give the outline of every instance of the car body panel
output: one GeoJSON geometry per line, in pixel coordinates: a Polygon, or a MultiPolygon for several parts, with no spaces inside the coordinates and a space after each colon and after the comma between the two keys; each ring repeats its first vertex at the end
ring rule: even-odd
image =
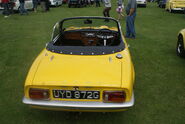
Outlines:
{"type": "Polygon", "coordinates": [[[177,38],[177,42],[176,51],[177,56],[184,58],[185,58],[185,29],[182,29],[178,34],[177,38]]]}
{"type": "Polygon", "coordinates": [[[183,37],[184,49],[185,47],[185,29],[183,29],[178,33],[178,37],[180,35],[184,36],[183,37]]]}
{"type": "MultiPolygon", "coordinates": [[[[76,75],[70,74],[69,68],[69,70],[64,67],[62,70],[62,67],[64,66],[58,67],[58,63],[53,65],[53,70],[52,68],[47,66],[49,61],[50,64],[51,62],[51,58],[53,55],[53,53],[48,54],[50,53],[44,49],[41,54],[37,57],[32,66],[28,74],[25,85],[26,90],[32,86],[39,88],[44,88],[52,87],[52,89],[58,88],[56,86],[64,87],[66,86],[71,90],[73,86],[78,86],[84,88],[82,87],[88,88],[86,87],[94,88],[90,90],[96,90],[101,88],[105,89],[105,87],[109,89],[110,90],[109,88],[123,88],[131,90],[126,92],[131,95],[128,96],[131,96],[132,88],[134,83],[135,75],[132,62],[129,58],[129,54],[127,50],[121,53],[124,55],[124,59],[120,60],[115,57],[117,53],[112,55],[103,55],[101,59],[108,61],[107,63],[109,66],[113,62],[109,62],[111,57],[113,58],[111,61],[118,61],[113,64],[117,64],[119,65],[115,65],[116,69],[113,69],[113,65],[109,67],[112,67],[107,69],[104,62],[98,66],[100,66],[104,63],[103,67],[106,69],[103,71],[110,71],[110,69],[117,70],[114,75],[110,77],[110,73],[106,72],[109,76],[101,74],[102,70],[98,72],[93,69],[93,65],[92,64],[89,70],[88,68],[83,65],[84,68],[79,68],[77,67],[81,67],[80,65],[85,63],[80,63],[81,61],[75,64],[76,65],[76,69],[73,70],[76,71],[76,75]],[[120,76],[120,72],[122,67],[122,71],[121,73],[122,79],[120,76]],[[90,72],[92,68],[95,72],[90,72]],[[81,69],[82,70],[86,70],[85,73],[82,71],[81,73],[81,69]],[[43,59],[46,63],[42,63],[43,59]],[[80,70],[80,74],[78,74],[78,70],[80,70]],[[46,58],[47,56],[48,60],[45,60],[46,58]],[[121,65],[119,64],[124,65],[125,66],[119,66],[121,65]],[[56,75],[52,75],[53,72],[56,75]],[[64,78],[66,80],[60,80],[64,78]],[[101,79],[102,78],[100,76],[105,77],[101,79]],[[81,78],[78,76],[81,75],[81,78]],[[93,78],[91,74],[93,74],[93,78]],[[61,71],[66,70],[63,72],[61,71]],[[97,75],[94,74],[96,73],[97,75]],[[65,76],[62,75],[64,74],[65,76]],[[69,76],[72,75],[74,76],[69,76]]],[[[73,62],[69,64],[69,63],[64,64],[62,61],[69,62],[63,59],[61,59],[56,61],[61,61],[61,65],[65,64],[66,68],[74,64],[73,62]]],[[[92,57],[91,62],[93,58],[96,63],[94,63],[95,67],[98,59],[98,62],[100,58],[96,58],[92,57]]],[[[63,56],[70,57],[72,56],[65,55],[63,56]]],[[[89,57],[85,57],[86,59],[90,57],[89,55],[89,57]]],[[[77,58],[80,56],[76,56],[77,58]]],[[[53,62],[55,58],[53,58],[53,62]]]]}
{"type": "Polygon", "coordinates": [[[47,85],[61,85],[76,86],[74,85],[83,86],[102,86],[100,85],[107,86],[116,86],[120,87],[121,83],[121,62],[114,57],[113,56],[111,61],[109,60],[111,56],[107,55],[103,56],[93,56],[95,57],[89,56],[80,56],[70,55],[72,56],[66,55],[61,55],[45,51],[44,52],[49,55],[47,56],[46,56],[41,60],[40,65],[38,68],[33,81],[33,85],[37,84],[39,85],[40,84],[44,85],[44,82],[47,82],[47,85]],[[97,68],[99,69],[98,73],[96,69],[97,68]],[[116,72],[114,73],[112,75],[112,72],[116,72]],[[63,79],[65,80],[60,80],[63,79]]]}
{"type": "MultiPolygon", "coordinates": [[[[29,10],[33,9],[33,4],[32,0],[25,0],[25,7],[24,5],[25,9],[29,10]]],[[[19,10],[20,6],[19,0],[12,0],[12,1],[14,4],[13,10],[17,10],[15,11],[19,10]]],[[[0,9],[3,9],[3,7],[0,7],[0,9]]]]}
{"type": "Polygon", "coordinates": [[[63,1],[64,0],[50,0],[51,6],[57,6],[62,5],[63,1]]]}
{"type": "MultiPolygon", "coordinates": [[[[32,0],[25,0],[25,9],[31,10],[32,8],[33,10],[33,4],[32,0]]],[[[13,9],[15,10],[19,10],[20,6],[19,0],[15,0],[15,5],[13,9]]]]}
{"type": "Polygon", "coordinates": [[[68,0],[68,7],[74,6],[79,7],[81,7],[82,3],[82,1],[80,0],[68,0]]]}
{"type": "Polygon", "coordinates": [[[184,10],[185,8],[185,0],[167,0],[166,4],[166,8],[164,9],[169,10],[184,10]]]}
{"type": "MultiPolygon", "coordinates": [[[[46,49],[47,47],[43,50],[35,60],[32,65],[29,71],[25,82],[23,103],[33,106],[37,108],[42,108],[46,109],[72,111],[99,111],[103,112],[110,111],[122,111],[129,107],[132,107],[134,103],[134,95],[133,88],[135,77],[134,67],[131,58],[127,43],[122,35],[121,37],[123,41],[125,46],[124,50],[120,50],[120,52],[98,55],[82,55],[59,53],[54,52],[56,51],[46,49]],[[62,90],[69,91],[75,90],[84,91],[99,91],[100,99],[77,99],[67,98],[69,99],[54,97],[55,90],[62,90]],[[111,104],[103,102],[103,91],[123,91],[126,93],[126,97],[125,102],[121,103],[111,103],[111,104]],[[49,90],[49,94],[50,98],[46,100],[34,100],[30,99],[28,90],[32,88],[44,89],[49,90]],[[97,103],[97,106],[94,106],[94,103],[97,103]],[[123,57],[120,58],[119,59],[118,55],[123,57]],[[83,104],[83,102],[87,102],[87,104],[83,104]],[[108,107],[102,107],[106,105],[108,107]]],[[[98,27],[91,27],[91,29],[104,29],[108,28],[115,31],[121,30],[121,28],[116,28],[104,26],[98,27]]],[[[79,27],[69,27],[64,31],[76,30],[80,29],[79,27]]],[[[88,29],[88,27],[83,27],[82,29],[88,29]]],[[[52,38],[54,42],[56,38],[52,38]]],[[[106,17],[102,19],[107,19],[106,17]]],[[[52,37],[55,35],[53,33],[52,37]]]]}
{"type": "Polygon", "coordinates": [[[145,5],[146,7],[147,1],[145,0],[136,0],[137,5],[145,5]]]}

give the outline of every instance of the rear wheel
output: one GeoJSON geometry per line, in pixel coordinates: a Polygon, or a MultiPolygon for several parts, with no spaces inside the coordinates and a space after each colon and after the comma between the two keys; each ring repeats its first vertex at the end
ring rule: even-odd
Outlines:
{"type": "Polygon", "coordinates": [[[183,36],[181,34],[180,36],[179,34],[178,39],[176,50],[177,55],[181,57],[185,57],[185,52],[183,40],[183,36]]]}
{"type": "Polygon", "coordinates": [[[171,13],[175,12],[171,9],[171,8],[170,6],[169,11],[171,13]]]}
{"type": "Polygon", "coordinates": [[[19,6],[17,11],[20,12],[20,6],[19,6]]]}
{"type": "Polygon", "coordinates": [[[68,7],[71,8],[71,4],[68,4],[68,7]]]}

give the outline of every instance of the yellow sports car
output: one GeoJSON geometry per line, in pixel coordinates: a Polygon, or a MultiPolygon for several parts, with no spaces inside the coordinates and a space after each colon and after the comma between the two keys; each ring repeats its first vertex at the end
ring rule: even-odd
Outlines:
{"type": "Polygon", "coordinates": [[[171,13],[176,10],[182,10],[180,11],[185,10],[185,0],[167,0],[166,4],[166,8],[165,9],[169,11],[171,13]]]}
{"type": "Polygon", "coordinates": [[[51,42],[48,43],[45,48],[36,59],[30,69],[25,82],[24,91],[23,103],[30,105],[35,108],[70,111],[90,111],[103,112],[122,111],[134,105],[134,94],[133,89],[135,74],[133,65],[125,38],[123,37],[120,25],[118,21],[112,18],[96,17],[75,17],[73,18],[67,18],[57,23],[54,27],[51,42]]]}
{"type": "Polygon", "coordinates": [[[178,38],[176,50],[178,56],[183,57],[185,57],[185,29],[181,30],[178,34],[178,38]]]}

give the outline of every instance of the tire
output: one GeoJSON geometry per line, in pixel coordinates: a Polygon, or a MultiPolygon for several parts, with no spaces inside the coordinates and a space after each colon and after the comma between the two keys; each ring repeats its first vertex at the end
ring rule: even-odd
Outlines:
{"type": "Polygon", "coordinates": [[[20,5],[17,10],[13,10],[16,12],[14,13],[20,13],[20,5]]]}
{"type": "Polygon", "coordinates": [[[171,7],[169,10],[170,13],[172,13],[171,7]]]}
{"type": "Polygon", "coordinates": [[[169,12],[172,13],[174,12],[171,8],[170,6],[169,12]]]}
{"type": "Polygon", "coordinates": [[[71,8],[71,4],[68,4],[68,7],[71,8]]]}
{"type": "Polygon", "coordinates": [[[178,37],[177,45],[176,50],[177,55],[181,57],[185,58],[185,52],[183,40],[183,36],[180,34],[178,37]]]}

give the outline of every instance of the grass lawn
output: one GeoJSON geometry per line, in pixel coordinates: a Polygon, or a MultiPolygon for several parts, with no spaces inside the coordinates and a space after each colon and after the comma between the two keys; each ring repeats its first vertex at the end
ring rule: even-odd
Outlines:
{"type": "MultiPolygon", "coordinates": [[[[44,47],[46,43],[50,40],[53,25],[58,21],[66,17],[81,16],[101,16],[103,7],[99,8],[92,7],[80,8],[68,8],[67,5],[63,5],[57,8],[51,8],[51,11],[46,13],[38,12],[39,13],[30,12],[29,16],[12,15],[8,18],[5,18],[0,14],[0,123],[3,124],[47,124],[51,123],[56,124],[68,124],[70,123],[85,124],[103,123],[108,124],[116,123],[133,124],[185,124],[185,59],[177,58],[175,51],[177,38],[177,34],[181,29],[185,28],[185,15],[177,13],[173,14],[167,12],[163,9],[157,7],[156,3],[148,3],[147,8],[137,8],[136,26],[137,38],[134,40],[126,40],[130,45],[130,50],[135,68],[136,73],[135,92],[135,106],[127,111],[116,113],[82,113],[81,115],[74,113],[50,111],[46,111],[33,109],[22,103],[24,81],[30,66],[35,58],[44,47]]],[[[116,7],[116,2],[114,2],[111,12],[111,16],[117,18],[116,7]]],[[[121,22],[123,32],[125,32],[125,18],[121,22]]]]}

